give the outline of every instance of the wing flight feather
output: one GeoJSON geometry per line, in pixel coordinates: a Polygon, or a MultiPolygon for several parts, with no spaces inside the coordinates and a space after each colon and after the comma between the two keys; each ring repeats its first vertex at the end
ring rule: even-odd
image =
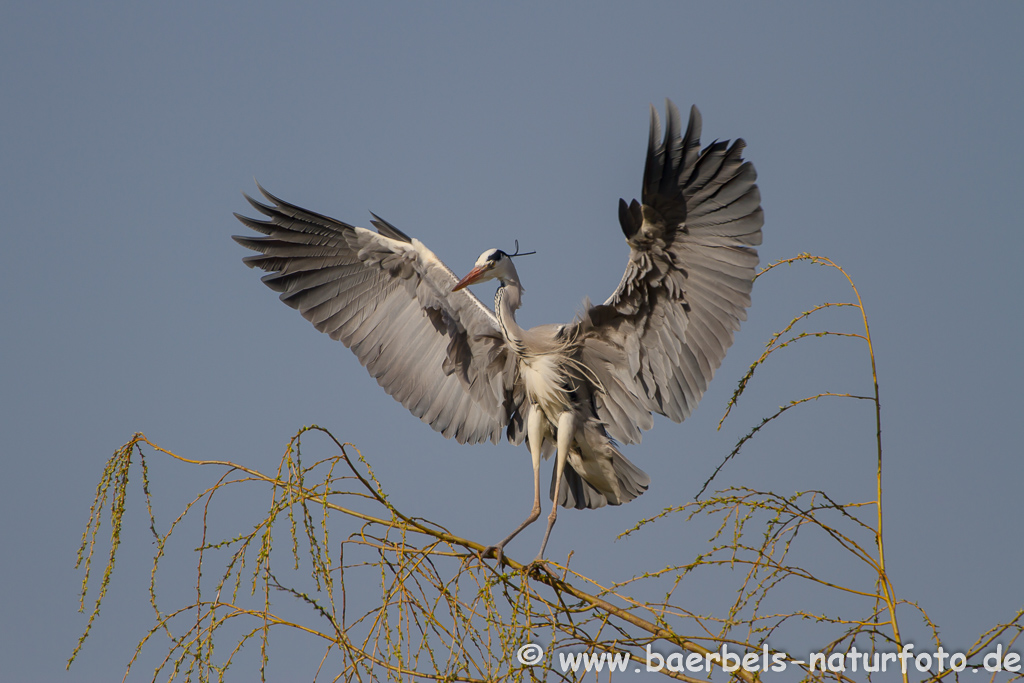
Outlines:
{"type": "Polygon", "coordinates": [[[691,414],[722,361],[749,306],[752,281],[757,264],[763,217],[753,164],[742,160],[743,140],[715,142],[700,150],[701,116],[693,106],[685,133],[680,135],[680,114],[670,100],[664,139],[657,113],[652,106],[650,137],[642,190],[642,203],[620,201],[619,219],[631,250],[625,273],[616,291],[600,306],[587,305],[578,327],[581,359],[602,383],[594,402],[611,438],[627,443],[640,442],[641,431],[652,427],[651,413],[662,414],[679,423],[691,414]]]}
{"type": "Polygon", "coordinates": [[[427,247],[374,215],[377,232],[353,226],[285,202],[259,187],[269,205],[246,196],[253,208],[268,218],[259,220],[235,214],[242,223],[264,237],[235,236],[236,242],[260,254],[243,259],[247,265],[267,271],[263,281],[318,329],[345,344],[386,391],[435,430],[462,443],[498,442],[513,410],[511,398],[516,369],[494,317],[469,290],[451,291],[458,279],[427,247]]]}

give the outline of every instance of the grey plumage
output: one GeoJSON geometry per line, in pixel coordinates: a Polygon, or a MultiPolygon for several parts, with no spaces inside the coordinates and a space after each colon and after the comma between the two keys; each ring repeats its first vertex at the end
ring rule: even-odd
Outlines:
{"type": "Polygon", "coordinates": [[[646,490],[650,478],[620,454],[615,443],[638,443],[657,412],[679,423],[691,414],[719,366],[748,307],[763,219],[754,167],[742,159],[743,141],[713,143],[700,151],[701,116],[694,106],[683,134],[677,108],[669,101],[664,139],[654,107],[640,202],[619,200],[619,221],[631,250],[626,270],[615,292],[602,305],[587,305],[578,320],[524,330],[514,321],[523,290],[509,254],[489,249],[462,282],[424,245],[374,214],[375,232],[299,208],[258,187],[270,205],[245,196],[265,220],[235,216],[264,237],[234,237],[241,245],[260,253],[244,261],[269,273],[262,280],[318,329],[347,345],[384,389],[435,430],[462,443],[497,442],[503,430],[514,445],[527,441],[535,464],[535,504],[530,517],[495,549],[500,557],[502,546],[539,515],[538,460],[558,451],[550,492],[557,505],[586,509],[627,502],[646,490]],[[463,286],[492,278],[501,280],[493,313],[463,286]]]}
{"type": "Polygon", "coordinates": [[[639,443],[642,431],[652,427],[651,412],[662,414],[679,423],[689,416],[710,382],[749,307],[752,279],[759,259],[753,247],[761,243],[763,216],[753,165],[741,159],[744,141],[714,143],[698,153],[702,117],[693,106],[685,135],[679,137],[679,111],[669,102],[666,135],[662,143],[657,113],[652,107],[651,132],[643,183],[642,208],[634,201],[621,225],[632,250],[625,274],[617,289],[602,306],[588,306],[581,322],[582,361],[592,369],[607,390],[596,397],[598,415],[606,424],[611,437],[623,443],[639,443]]]}
{"type": "Polygon", "coordinates": [[[245,264],[271,272],[262,281],[321,331],[351,348],[384,390],[443,435],[463,443],[498,442],[511,411],[505,386],[512,383],[513,366],[491,313],[470,293],[448,294],[458,279],[424,246],[383,221],[374,221],[380,234],[301,209],[259,188],[272,207],[246,196],[254,208],[270,220],[256,220],[235,214],[242,223],[267,237],[234,237],[237,242],[263,255],[246,257],[245,264]],[[496,376],[503,379],[496,387],[491,380],[496,376]]]}

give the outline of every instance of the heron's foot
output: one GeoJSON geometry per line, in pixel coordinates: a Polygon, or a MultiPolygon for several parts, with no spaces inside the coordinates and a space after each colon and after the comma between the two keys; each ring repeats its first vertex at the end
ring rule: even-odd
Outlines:
{"type": "Polygon", "coordinates": [[[541,555],[537,555],[529,564],[524,567],[524,569],[528,575],[538,575],[542,572],[546,573],[554,577],[554,573],[547,567],[547,561],[541,555]]]}
{"type": "Polygon", "coordinates": [[[495,557],[497,565],[501,565],[503,561],[503,544],[497,544],[499,545],[489,546],[479,553],[479,559],[482,561],[490,557],[495,557]]]}

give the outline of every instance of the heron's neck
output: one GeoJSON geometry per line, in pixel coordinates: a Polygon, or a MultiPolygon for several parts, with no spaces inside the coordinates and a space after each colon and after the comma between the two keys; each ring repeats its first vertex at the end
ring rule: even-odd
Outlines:
{"type": "Polygon", "coordinates": [[[522,287],[516,280],[502,281],[496,293],[494,304],[495,313],[505,339],[517,352],[523,348],[524,331],[515,320],[515,311],[521,306],[522,287]]]}

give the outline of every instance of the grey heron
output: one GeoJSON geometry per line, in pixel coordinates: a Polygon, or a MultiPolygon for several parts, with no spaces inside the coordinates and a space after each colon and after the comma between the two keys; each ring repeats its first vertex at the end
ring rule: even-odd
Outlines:
{"type": "Polygon", "coordinates": [[[283,201],[256,184],[269,205],[245,195],[252,207],[267,219],[236,218],[263,237],[235,236],[236,242],[259,253],[243,260],[267,272],[262,281],[317,328],[349,347],[386,392],[438,432],[461,443],[498,442],[503,432],[515,446],[525,441],[532,457],[534,502],[528,517],[507,537],[484,553],[501,559],[504,546],[541,515],[540,462],[555,454],[550,493],[553,504],[536,563],[541,561],[560,506],[582,509],[626,503],[646,491],[651,479],[622,455],[616,444],[640,443],[642,431],[653,427],[653,412],[679,423],[691,414],[723,359],[748,308],[763,220],[754,167],[742,158],[745,141],[718,141],[700,149],[701,115],[694,105],[683,133],[678,109],[668,100],[665,136],[653,106],[640,202],[619,200],[619,221],[631,252],[619,286],[602,305],[589,304],[573,322],[522,329],[514,318],[524,292],[511,254],[494,248],[484,252],[461,280],[424,245],[373,213],[373,230],[356,227],[283,201]],[[491,279],[499,282],[492,313],[465,287],[491,279]]]}

